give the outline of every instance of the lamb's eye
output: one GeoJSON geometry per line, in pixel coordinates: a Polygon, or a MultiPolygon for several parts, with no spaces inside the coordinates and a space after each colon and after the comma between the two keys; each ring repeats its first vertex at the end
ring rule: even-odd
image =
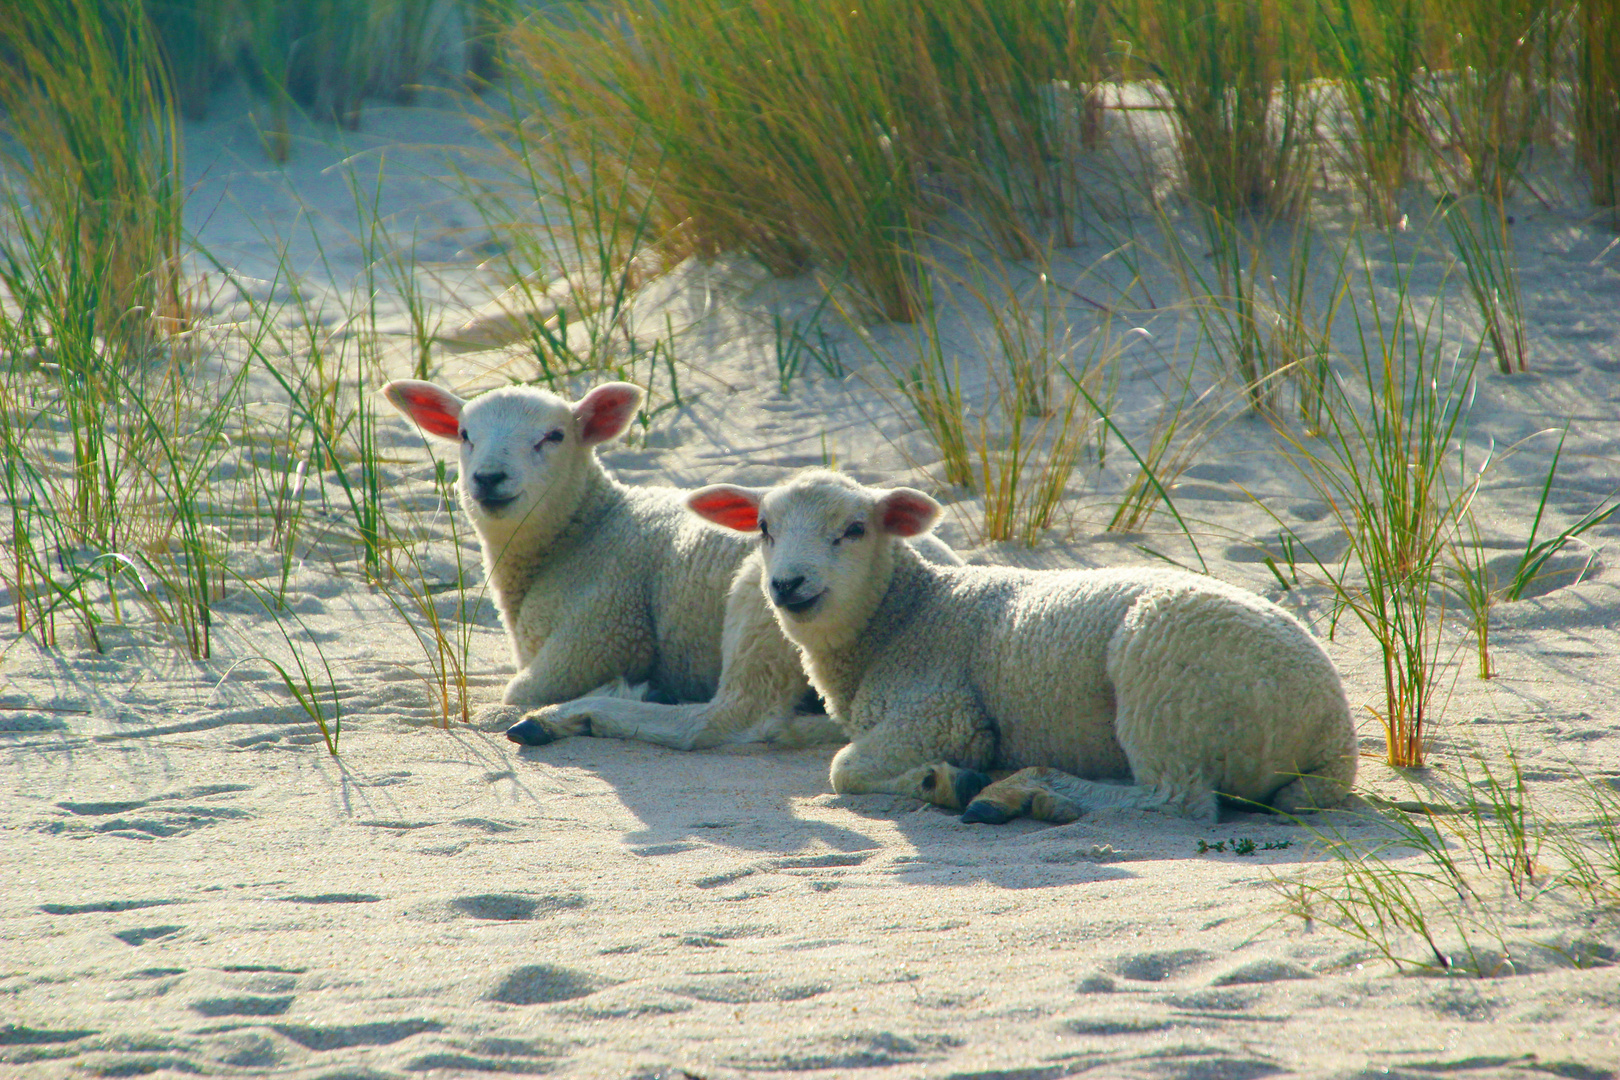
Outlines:
{"type": "Polygon", "coordinates": [[[760,519],[758,523],[760,534],[765,541],[770,542],[772,539],[769,532],[767,523],[764,519],[760,519]]]}
{"type": "Polygon", "coordinates": [[[832,545],[836,547],[844,540],[853,540],[858,539],[865,535],[865,527],[863,523],[859,522],[855,522],[848,526],[842,535],[832,540],[832,545]]]}
{"type": "Polygon", "coordinates": [[[464,443],[470,444],[471,441],[467,430],[463,428],[459,433],[460,440],[464,443]]]}
{"type": "Polygon", "coordinates": [[[535,444],[535,449],[539,452],[546,444],[560,442],[564,440],[564,433],[559,429],[554,429],[543,437],[540,441],[535,444]]]}

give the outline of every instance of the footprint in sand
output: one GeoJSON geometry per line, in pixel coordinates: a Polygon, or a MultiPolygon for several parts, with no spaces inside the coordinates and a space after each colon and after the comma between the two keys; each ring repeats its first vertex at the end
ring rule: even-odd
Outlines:
{"type": "Polygon", "coordinates": [[[177,925],[162,925],[138,928],[115,932],[113,936],[133,947],[138,947],[150,941],[158,940],[172,936],[181,932],[185,928],[177,925]]]}
{"type": "Polygon", "coordinates": [[[809,999],[828,992],[831,988],[830,984],[822,983],[800,984],[775,984],[748,979],[729,979],[671,989],[673,993],[705,1002],[738,1005],[771,1002],[789,1002],[809,999]]]}
{"type": "Polygon", "coordinates": [[[20,1024],[9,1023],[0,1025],[0,1046],[20,1046],[60,1044],[74,1042],[96,1034],[94,1029],[51,1029],[35,1028],[20,1024]]]}
{"type": "Polygon", "coordinates": [[[172,899],[148,899],[144,900],[118,900],[70,904],[47,903],[39,905],[39,910],[44,913],[54,915],[73,915],[89,913],[114,913],[177,904],[184,901],[172,899]]]}
{"type": "Polygon", "coordinates": [[[331,904],[344,904],[373,903],[381,901],[382,897],[373,894],[361,893],[325,893],[308,895],[293,895],[281,898],[286,902],[320,905],[331,904]]]}
{"type": "Polygon", "coordinates": [[[248,790],[249,785],[220,784],[193,787],[140,800],[103,801],[63,801],[55,804],[58,809],[65,812],[66,820],[49,823],[44,830],[51,832],[82,830],[134,838],[166,838],[185,835],[224,821],[246,819],[254,816],[251,812],[227,806],[207,804],[169,805],[248,790]],[[96,818],[112,816],[113,820],[83,826],[73,823],[73,818],[96,818]],[[127,818],[115,816],[133,813],[144,810],[140,816],[127,818]]]}
{"type": "Polygon", "coordinates": [[[1137,1034],[1149,1034],[1168,1030],[1174,1026],[1169,1020],[1145,1018],[1102,1017],[1096,1018],[1086,1017],[1069,1021],[1063,1025],[1070,1032],[1077,1035],[1103,1037],[1137,1034]]]}
{"type": "Polygon", "coordinates": [[[537,897],[512,894],[480,894],[451,899],[449,906],[453,912],[475,918],[496,921],[512,921],[525,920],[562,911],[583,908],[588,902],[584,896],[576,894],[564,896],[550,895],[537,897]]]}
{"type": "Polygon", "coordinates": [[[1272,959],[1261,959],[1246,963],[1211,980],[1212,987],[1267,983],[1290,980],[1305,980],[1317,978],[1315,973],[1297,964],[1288,961],[1272,959]]]}
{"type": "Polygon", "coordinates": [[[322,1051],[359,1046],[389,1045],[421,1033],[442,1031],[445,1026],[442,1022],[423,1019],[407,1019],[394,1021],[342,1026],[291,1025],[283,1024],[270,1025],[272,1030],[293,1042],[310,1050],[322,1051]]]}
{"type": "Polygon", "coordinates": [[[526,1006],[571,1000],[587,996],[607,987],[615,985],[614,981],[589,973],[551,965],[527,965],[515,969],[506,975],[487,995],[487,1000],[513,1005],[526,1006]]]}
{"type": "Polygon", "coordinates": [[[1122,977],[1142,982],[1161,982],[1174,976],[1186,969],[1206,962],[1214,958],[1210,954],[1196,949],[1179,950],[1147,953],[1121,958],[1114,963],[1113,970],[1122,977]]]}
{"type": "Polygon", "coordinates": [[[279,1016],[287,1011],[294,999],[292,995],[274,997],[246,996],[223,998],[204,999],[190,1003],[191,1010],[207,1017],[242,1016],[279,1016]]]}

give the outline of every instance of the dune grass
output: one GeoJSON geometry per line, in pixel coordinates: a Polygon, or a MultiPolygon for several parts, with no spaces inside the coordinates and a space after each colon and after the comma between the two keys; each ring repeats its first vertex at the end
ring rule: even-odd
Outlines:
{"type": "Polygon", "coordinates": [[[1292,214],[1307,194],[1314,156],[1315,99],[1303,90],[1315,62],[1310,47],[1312,6],[1268,0],[1122,0],[1113,7],[1131,46],[1130,60],[1152,79],[1172,119],[1188,192],[1193,200],[1226,218],[1245,213],[1292,214]]]}
{"type": "MultiPolygon", "coordinates": [[[[463,75],[485,83],[493,76],[501,30],[519,16],[513,0],[142,0],[170,71],[180,111],[190,120],[204,117],[220,84],[233,76],[249,82],[266,106],[260,124],[266,152],[274,161],[286,161],[291,152],[290,119],[295,111],[351,128],[359,126],[366,96],[384,97],[409,105],[429,81],[458,81],[463,75]]],[[[17,0],[21,7],[50,7],[49,0],[17,0]]]]}
{"type": "MultiPolygon", "coordinates": [[[[249,316],[220,326],[199,321],[192,308],[201,283],[188,275],[186,258],[212,261],[184,235],[177,108],[184,92],[169,80],[157,38],[136,1],[73,0],[65,6],[21,3],[0,9],[0,312],[0,490],[11,526],[0,570],[19,633],[58,648],[64,628],[95,650],[112,624],[136,628],[137,640],[167,641],[205,666],[215,651],[215,604],[228,595],[251,596],[266,610],[280,637],[262,656],[335,754],[342,723],[336,677],[315,639],[287,603],[288,582],[297,564],[354,550],[359,577],[405,599],[395,609],[413,631],[425,626],[424,646],[441,673],[435,695],[444,718],[467,715],[465,675],[472,620],[440,620],[440,603],[464,615],[465,601],[431,595],[406,526],[389,520],[388,467],[377,445],[376,405],[364,394],[380,381],[377,299],[390,280],[401,294],[417,279],[413,255],[402,254],[356,186],[364,259],[352,298],[310,296],[293,281],[285,261],[261,291],[213,260],[216,282],[241,296],[249,316]],[[280,569],[267,577],[252,570],[261,543],[273,550],[280,569]],[[265,382],[282,390],[281,402],[260,399],[265,382]]],[[[412,320],[418,370],[431,362],[422,297],[402,296],[412,320]]]]}
{"type": "Polygon", "coordinates": [[[165,70],[138,0],[65,0],[60,5],[23,0],[0,9],[0,40],[5,50],[0,65],[0,166],[7,181],[0,193],[5,229],[0,235],[0,277],[16,310],[14,333],[32,336],[37,346],[63,352],[104,339],[128,360],[145,356],[161,341],[185,327],[188,307],[182,281],[181,144],[165,70]]]}
{"type": "Polygon", "coordinates": [[[1601,208],[1620,209],[1620,10],[1599,0],[1584,0],[1577,7],[1577,33],[1574,122],[1577,157],[1588,175],[1593,203],[1601,208]]]}
{"type": "MultiPolygon", "coordinates": [[[[372,202],[356,300],[298,298],[289,306],[255,302],[234,344],[287,407],[271,422],[248,406],[236,371],[213,367],[206,390],[193,390],[200,344],[184,274],[176,108],[195,114],[232,71],[250,80],[266,106],[260,125],[273,156],[285,157],[295,109],[353,125],[368,94],[403,98],[458,50],[480,80],[506,73],[483,120],[514,184],[481,188],[464,179],[499,254],[538,382],[558,388],[585,371],[664,385],[640,430],[683,400],[675,330],[650,343],[628,323],[635,290],[682,259],[742,251],[781,276],[816,270],[829,286],[816,317],[774,328],[778,390],[846,370],[817,322],[823,311],[903,323],[912,351],[889,375],[939,453],[942,479],[981,502],[980,538],[1035,543],[1065,513],[1085,454],[1127,451],[1137,471],[1117,496],[1107,528],[1137,530],[1163,507],[1203,557],[1171,494],[1222,411],[1194,373],[1212,355],[1255,412],[1268,416],[1351,540],[1350,562],[1314,568],[1384,650],[1390,760],[1421,760],[1440,613],[1429,604],[1435,584],[1460,583],[1485,657],[1492,594],[1468,592],[1484,568],[1453,559],[1471,488],[1447,450],[1459,434],[1472,364],[1439,361],[1438,333],[1405,294],[1386,307],[1350,246],[1326,256],[1312,213],[1333,161],[1384,229],[1434,199],[1502,373],[1529,367],[1506,201],[1547,139],[1570,139],[1601,206],[1614,203],[1614,14],[1598,1],[1431,0],[955,0],[944,4],[616,0],[515,12],[502,0],[64,0],[24,0],[0,12],[7,133],[0,259],[8,400],[44,399],[43,408],[0,408],[11,541],[4,563],[19,626],[50,636],[63,616],[90,638],[130,600],[157,613],[192,653],[208,653],[211,598],[230,588],[233,537],[268,541],[281,566],[268,603],[279,611],[295,564],[314,550],[346,545],[360,577],[386,592],[425,650],[442,715],[465,714],[466,642],[424,572],[423,520],[390,518],[387,462],[366,388],[380,378],[376,296],[398,292],[409,318],[414,374],[430,377],[443,327],[421,293],[405,236],[390,236],[372,202]],[[1053,247],[1118,228],[1125,200],[1099,199],[1088,179],[1109,139],[1141,134],[1109,113],[1130,79],[1157,95],[1178,169],[1130,196],[1160,215],[1159,245],[1181,288],[1168,308],[1191,317],[1194,359],[1162,381],[1164,404],[1148,432],[1124,431],[1111,396],[1122,355],[1151,335],[1118,330],[1129,304],[1098,305],[1081,321],[1038,270],[1053,247]],[[227,486],[210,473],[225,429],[178,425],[194,393],[217,399],[259,456],[227,486]],[[988,312],[977,338],[953,347],[939,331],[953,305],[988,312]],[[1282,421],[1291,392],[1302,431],[1282,421]]],[[[1530,576],[1548,552],[1537,519],[1523,563],[1530,576]]]]}
{"type": "Polygon", "coordinates": [[[1465,437],[1477,355],[1446,358],[1438,309],[1420,310],[1410,290],[1409,271],[1391,251],[1397,277],[1392,299],[1382,302],[1370,278],[1361,294],[1348,300],[1348,315],[1357,330],[1357,383],[1336,385],[1322,438],[1302,437],[1279,423],[1276,428],[1289,462],[1329,508],[1332,519],[1349,540],[1344,560],[1334,563],[1315,555],[1302,537],[1293,537],[1342,608],[1349,611],[1372,635],[1382,655],[1384,703],[1377,717],[1385,733],[1388,764],[1412,767],[1423,764],[1438,662],[1441,625],[1431,595],[1443,576],[1448,543],[1465,517],[1473,489],[1459,469],[1458,449],[1465,437]]]}
{"type": "Polygon", "coordinates": [[[1568,935],[1533,938],[1522,929],[1536,917],[1566,917],[1585,927],[1613,913],[1620,900],[1620,794],[1607,784],[1574,774],[1587,808],[1575,817],[1554,816],[1537,806],[1516,754],[1511,751],[1495,764],[1478,755],[1462,760],[1450,790],[1437,800],[1434,790],[1414,790],[1412,800],[1375,800],[1365,817],[1383,837],[1370,842],[1356,839],[1338,825],[1303,822],[1338,873],[1324,877],[1309,872],[1271,879],[1289,912],[1308,923],[1322,924],[1356,939],[1398,969],[1492,978],[1552,965],[1584,967],[1606,962],[1609,954],[1596,936],[1568,935]]]}

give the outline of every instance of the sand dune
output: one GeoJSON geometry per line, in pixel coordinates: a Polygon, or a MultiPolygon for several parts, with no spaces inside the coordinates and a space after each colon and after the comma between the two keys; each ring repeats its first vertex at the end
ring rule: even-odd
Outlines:
{"type": "MultiPolygon", "coordinates": [[[[830,795],[827,748],[781,753],[748,746],[685,754],[633,743],[580,738],[524,750],[474,726],[440,726],[423,650],[383,595],[363,584],[353,551],[312,534],[311,551],[290,569],[283,592],[306,656],[317,644],[344,719],[336,758],[265,659],[289,660],[289,640],[250,593],[232,587],[218,607],[212,659],[193,662],[150,620],[105,626],[100,654],[66,633],[55,650],[7,631],[0,673],[0,1073],[22,1076],[220,1075],[347,1078],[500,1073],[617,1078],[878,1076],[1018,1080],[1076,1076],[1250,1080],[1261,1077],[1620,1076],[1620,936],[1611,915],[1543,898],[1513,920],[1513,952],[1483,976],[1401,974],[1352,937],[1286,914],[1287,880],[1339,873],[1321,854],[1323,832],[1374,843],[1389,826],[1366,802],[1305,827],[1235,810],[1215,828],[1135,813],[1096,814],[1069,826],[975,826],[901,799],[830,795]]],[[[1374,644],[1347,616],[1329,643],[1363,727],[1363,796],[1454,801],[1486,762],[1516,752],[1535,805],[1573,822],[1590,818],[1589,785],[1620,786],[1620,585],[1609,550],[1620,524],[1611,520],[1554,562],[1526,598],[1495,610],[1497,679],[1477,680],[1469,634],[1449,612],[1429,770],[1405,777],[1379,764],[1381,676],[1374,644]]],[[[779,393],[770,314],[803,315],[816,291],[725,261],[681,266],[637,297],[635,326],[679,328],[683,403],[603,458],[629,483],[768,482],[831,458],[865,480],[940,486],[937,459],[853,334],[842,337],[847,378],[813,372],[779,393]]],[[[1550,524],[1567,526],[1620,484],[1620,253],[1574,202],[1524,209],[1517,237],[1535,352],[1532,373],[1507,377],[1482,362],[1466,438],[1479,451],[1569,423],[1550,524]]],[[[1281,590],[1266,564],[1282,520],[1328,548],[1337,541],[1320,499],[1281,461],[1267,426],[1236,411],[1195,454],[1175,492],[1211,571],[1294,607],[1325,639],[1331,606],[1321,589],[1281,590]]],[[[362,262],[342,225],[353,198],[328,172],[345,150],[301,141],[285,176],[258,163],[250,129],[225,111],[188,133],[202,238],[261,280],[274,259],[259,232],[296,224],[294,194],[316,210],[339,270],[362,262]]],[[[1040,549],[977,544],[975,503],[959,501],[942,532],[975,559],[1061,567],[1153,562],[1139,544],[1189,563],[1195,552],[1162,514],[1143,536],[1102,532],[1130,464],[1117,449],[1076,473],[1065,519],[1040,549]]],[[[1503,560],[1522,547],[1557,436],[1535,436],[1496,465],[1477,502],[1487,548],[1503,560]]],[[[424,572],[449,589],[456,563],[421,439],[391,415],[378,434],[391,510],[416,509],[435,545],[424,572]]],[[[1120,415],[1133,433],[1149,430],[1181,352],[1167,312],[1121,366],[1120,415]]],[[[469,670],[473,704],[497,700],[509,658],[487,600],[471,618],[469,670]]],[[[456,121],[432,111],[374,110],[367,138],[451,141],[456,121]]],[[[517,350],[441,354],[447,383],[488,386],[517,350]]],[[[385,207],[455,218],[457,206],[404,179],[385,207]]],[[[280,563],[246,545],[231,556],[244,581],[279,583],[280,563]]],[[[944,322],[952,347],[969,356],[984,333],[966,313],[944,322]]],[[[1055,277],[1095,266],[1105,244],[1056,253],[1055,277]]],[[[1441,260],[1409,251],[1421,289],[1443,287],[1441,260]]],[[[444,315],[452,326],[504,286],[488,281],[444,315]]],[[[876,348],[899,348],[909,330],[876,326],[876,348]]],[[[471,599],[479,600],[476,552],[462,537],[471,599]]],[[[246,311],[228,291],[215,304],[221,322],[246,311]]],[[[312,273],[308,291],[344,286],[312,273]]],[[[1474,332],[1459,311],[1456,346],[1474,332]]],[[[403,344],[387,362],[408,371],[403,344]]]]}

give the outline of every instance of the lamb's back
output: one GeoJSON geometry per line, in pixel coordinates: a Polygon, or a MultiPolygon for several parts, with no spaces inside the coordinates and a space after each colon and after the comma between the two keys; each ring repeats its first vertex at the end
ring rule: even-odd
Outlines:
{"type": "Polygon", "coordinates": [[[890,678],[901,677],[906,663],[933,670],[933,680],[963,678],[999,734],[1000,756],[996,768],[1013,769],[1035,764],[1055,766],[1088,778],[1126,777],[1130,771],[1113,730],[1115,695],[1108,676],[1109,644],[1131,608],[1143,594],[1166,585],[1196,583],[1203,579],[1170,571],[1131,569],[1041,571],[994,567],[967,567],[926,570],[926,599],[918,605],[903,638],[890,652],[905,662],[890,667],[890,678]]]}

